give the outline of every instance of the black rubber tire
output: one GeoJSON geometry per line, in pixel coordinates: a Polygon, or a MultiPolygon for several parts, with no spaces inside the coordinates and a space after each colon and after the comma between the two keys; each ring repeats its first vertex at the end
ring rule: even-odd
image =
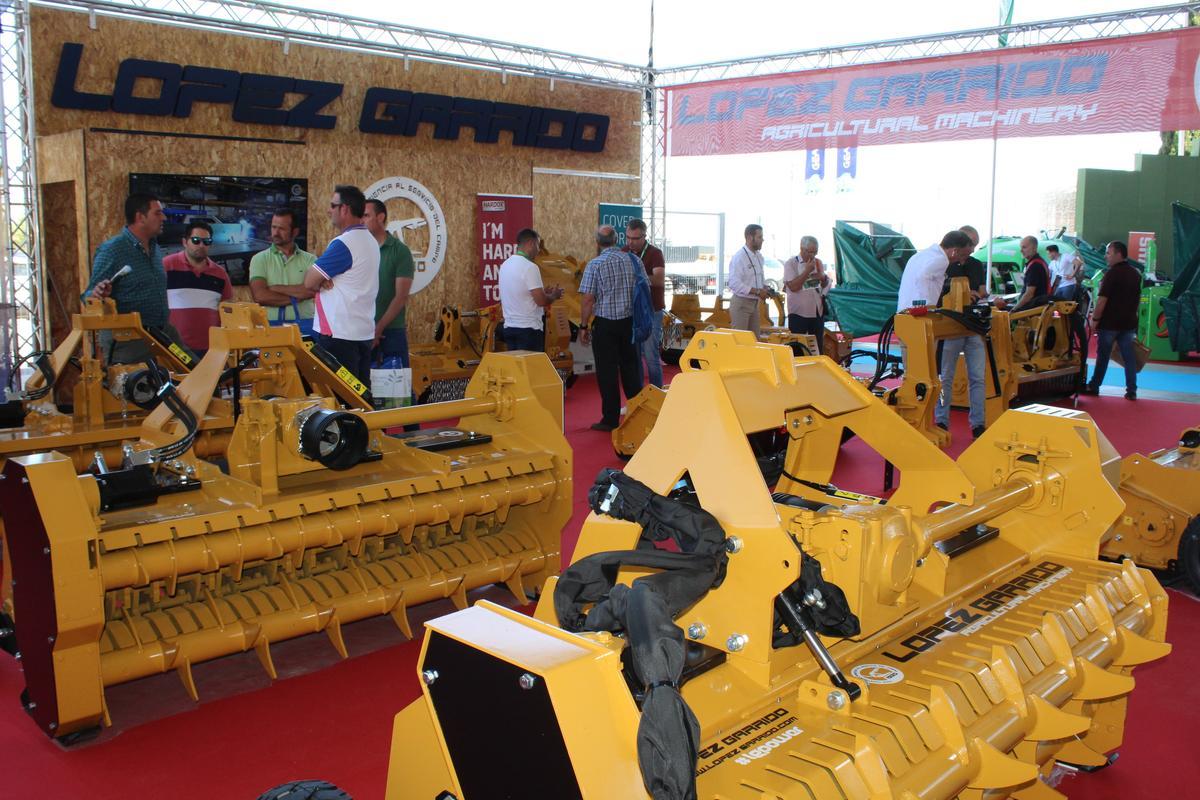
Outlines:
{"type": "Polygon", "coordinates": [[[259,796],[258,800],[353,800],[351,796],[335,785],[322,780],[301,780],[281,785],[268,790],[259,796]]]}
{"type": "Polygon", "coordinates": [[[1178,553],[1178,567],[1189,583],[1193,592],[1200,594],[1200,517],[1196,517],[1190,521],[1180,538],[1178,553]]]}

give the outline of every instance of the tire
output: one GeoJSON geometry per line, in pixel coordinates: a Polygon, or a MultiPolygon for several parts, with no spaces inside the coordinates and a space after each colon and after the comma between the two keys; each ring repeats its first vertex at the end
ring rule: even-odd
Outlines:
{"type": "Polygon", "coordinates": [[[1181,536],[1178,553],[1178,561],[1179,567],[1189,583],[1193,592],[1200,594],[1200,516],[1191,520],[1181,536]]]}
{"type": "Polygon", "coordinates": [[[353,800],[351,796],[333,784],[319,780],[301,780],[281,785],[268,790],[259,796],[258,800],[353,800]]]}

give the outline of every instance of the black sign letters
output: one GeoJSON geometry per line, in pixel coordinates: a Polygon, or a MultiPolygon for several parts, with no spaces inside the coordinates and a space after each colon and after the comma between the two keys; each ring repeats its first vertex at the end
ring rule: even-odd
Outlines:
{"type": "MultiPolygon", "coordinates": [[[[344,84],[300,79],[132,58],[120,62],[111,94],[80,92],[76,88],[84,46],[79,43],[63,43],[51,97],[52,104],[58,108],[156,116],[190,117],[195,103],[229,104],[234,121],[254,124],[329,130],[336,126],[337,115],[321,113],[343,94],[344,84]],[[288,107],[289,95],[301,97],[288,107]],[[146,95],[145,86],[157,86],[146,95]]],[[[506,131],[515,146],[595,152],[604,150],[610,119],[604,115],[376,87],[367,89],[359,118],[359,130],[365,133],[414,137],[424,124],[431,126],[434,139],[457,140],[463,127],[472,129],[475,142],[495,144],[506,131]]]]}

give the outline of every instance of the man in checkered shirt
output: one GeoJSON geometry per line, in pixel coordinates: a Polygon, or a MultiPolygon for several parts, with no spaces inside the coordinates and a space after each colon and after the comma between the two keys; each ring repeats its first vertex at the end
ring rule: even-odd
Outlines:
{"type": "MultiPolygon", "coordinates": [[[[147,329],[160,328],[173,340],[179,341],[180,335],[168,321],[167,280],[163,265],[163,253],[155,239],[162,233],[165,216],[160,201],[151,194],[133,193],[125,201],[124,211],[127,225],[120,233],[101,244],[95,252],[90,281],[82,297],[113,298],[119,313],[139,312],[142,326],[147,329]],[[114,282],[113,277],[127,265],[133,270],[114,282]]],[[[101,334],[101,346],[110,364],[140,363],[151,356],[150,346],[143,340],[114,342],[110,332],[104,330],[101,334]]]]}
{"type": "Polygon", "coordinates": [[[592,343],[598,383],[602,400],[602,420],[590,426],[593,431],[609,432],[618,426],[621,406],[618,384],[618,375],[626,398],[631,398],[643,389],[639,354],[640,346],[633,343],[633,294],[636,282],[635,271],[646,269],[636,255],[623,252],[616,247],[617,233],[612,225],[603,225],[598,228],[596,236],[598,255],[587,264],[580,284],[582,329],[579,338],[581,345],[592,343]]]}

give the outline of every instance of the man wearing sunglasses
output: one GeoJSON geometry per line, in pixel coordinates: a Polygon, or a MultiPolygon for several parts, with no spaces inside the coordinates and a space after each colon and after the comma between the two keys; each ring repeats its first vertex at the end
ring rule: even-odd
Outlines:
{"type": "Polygon", "coordinates": [[[170,322],[178,331],[184,343],[201,357],[209,348],[209,330],[220,325],[218,308],[220,303],[232,299],[232,287],[226,269],[209,258],[209,249],[213,242],[213,229],[207,222],[195,221],[188,224],[187,232],[182,240],[183,250],[166,256],[162,261],[167,280],[167,295],[170,312],[170,322]]]}
{"type": "Polygon", "coordinates": [[[367,199],[358,187],[338,184],[333,192],[329,205],[329,217],[333,229],[340,232],[305,274],[303,284],[315,293],[315,341],[364,384],[370,384],[370,355],[376,331],[375,312],[379,284],[380,246],[363,222],[367,199]]]}

